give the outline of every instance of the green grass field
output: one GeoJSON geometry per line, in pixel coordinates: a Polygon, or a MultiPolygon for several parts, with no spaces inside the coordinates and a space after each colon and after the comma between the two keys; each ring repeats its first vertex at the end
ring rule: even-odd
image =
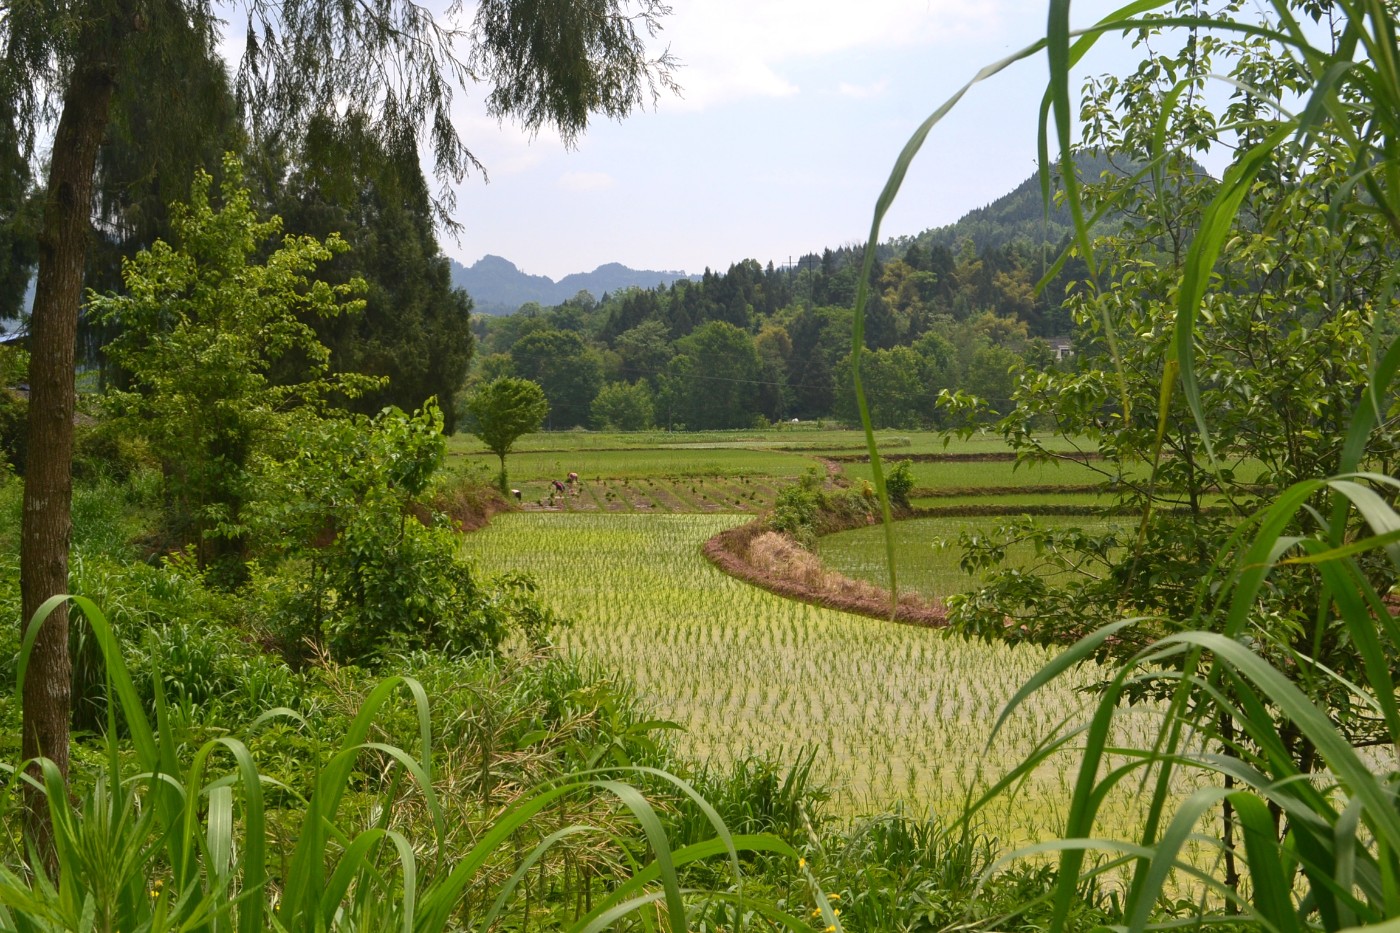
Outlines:
{"type": "MultiPolygon", "coordinates": [[[[960,461],[913,462],[911,468],[916,488],[964,488],[990,486],[999,487],[1045,485],[1098,485],[1108,480],[1100,465],[1066,461],[1019,465],[1013,461],[960,461]]],[[[869,463],[843,463],[843,473],[852,480],[866,480],[872,473],[869,463]]],[[[885,462],[886,472],[891,468],[893,462],[885,462]]],[[[891,461],[899,459],[897,453],[891,455],[891,461]]]]}
{"type": "Polygon", "coordinates": [[[944,494],[924,496],[915,495],[910,501],[913,508],[945,508],[963,506],[990,506],[1000,508],[1014,508],[1018,506],[1052,506],[1077,509],[1082,508],[1103,508],[1112,504],[1112,499],[1108,496],[1092,492],[1077,492],[1073,493],[1051,492],[1029,488],[1016,491],[1001,490],[977,492],[973,490],[953,495],[944,494]]]}
{"type": "MultiPolygon", "coordinates": [[[[764,449],[706,447],[694,448],[666,447],[641,449],[598,449],[526,451],[511,454],[507,460],[507,470],[512,483],[565,478],[570,471],[586,480],[685,476],[763,476],[785,478],[796,477],[816,461],[801,453],[764,449]]],[[[490,452],[463,451],[452,460],[468,464],[479,464],[494,473],[500,461],[490,452]]]]}

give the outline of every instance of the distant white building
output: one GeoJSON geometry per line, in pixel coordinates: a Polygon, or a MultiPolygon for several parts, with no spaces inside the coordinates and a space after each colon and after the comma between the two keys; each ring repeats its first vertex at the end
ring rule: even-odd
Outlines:
{"type": "Polygon", "coordinates": [[[1075,352],[1072,338],[1067,337],[1049,337],[1047,342],[1053,352],[1056,361],[1061,362],[1074,356],[1075,352]]]}

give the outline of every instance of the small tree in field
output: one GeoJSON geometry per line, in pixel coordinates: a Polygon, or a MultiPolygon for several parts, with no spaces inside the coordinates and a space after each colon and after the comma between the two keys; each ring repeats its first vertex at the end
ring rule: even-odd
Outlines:
{"type": "Polygon", "coordinates": [[[501,377],[483,386],[468,398],[469,431],[483,441],[500,459],[499,486],[503,493],[509,492],[505,459],[518,437],[539,430],[548,411],[548,404],[543,390],[538,384],[528,380],[512,377],[501,377]]]}

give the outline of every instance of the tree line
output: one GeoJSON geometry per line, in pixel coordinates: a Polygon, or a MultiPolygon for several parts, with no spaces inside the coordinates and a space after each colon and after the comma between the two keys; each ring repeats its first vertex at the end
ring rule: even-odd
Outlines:
{"type": "MultiPolygon", "coordinates": [[[[550,403],[548,428],[723,429],[798,419],[859,420],[850,380],[852,316],[859,275],[858,255],[851,248],[829,249],[782,268],[748,259],[719,272],[650,289],[634,288],[596,298],[586,291],[550,309],[531,302],[505,317],[479,317],[472,321],[480,351],[471,376],[474,383],[511,375],[540,383],[550,403]]],[[[937,400],[945,390],[971,392],[1005,413],[1018,370],[1054,365],[1074,328],[1061,304],[1080,267],[1066,264],[1042,290],[1035,287],[1047,270],[1042,244],[1019,237],[978,251],[966,238],[957,249],[912,238],[888,243],[872,276],[862,366],[877,426],[908,428],[948,426],[937,400]]]]}

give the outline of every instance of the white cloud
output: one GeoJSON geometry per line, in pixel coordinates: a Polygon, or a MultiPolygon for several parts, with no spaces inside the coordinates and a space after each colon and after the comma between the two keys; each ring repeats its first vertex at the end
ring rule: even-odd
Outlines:
{"type": "Polygon", "coordinates": [[[563,174],[558,181],[558,186],[565,190],[575,192],[586,192],[603,190],[615,187],[616,181],[613,176],[605,172],[593,172],[571,171],[563,174]]]}
{"type": "Polygon", "coordinates": [[[868,99],[882,96],[888,88],[889,80],[883,79],[873,83],[862,85],[857,85],[841,81],[838,85],[838,92],[841,96],[856,99],[868,99]]]}
{"type": "Polygon", "coordinates": [[[663,101],[664,108],[702,109],[725,100],[754,96],[777,97],[794,95],[799,89],[782,73],[783,66],[844,52],[943,44],[973,35],[984,37],[1000,29],[1006,4],[1024,4],[1025,0],[882,0],[857,5],[845,0],[676,0],[661,37],[684,65],[678,77],[685,90],[684,101],[663,101]]]}

